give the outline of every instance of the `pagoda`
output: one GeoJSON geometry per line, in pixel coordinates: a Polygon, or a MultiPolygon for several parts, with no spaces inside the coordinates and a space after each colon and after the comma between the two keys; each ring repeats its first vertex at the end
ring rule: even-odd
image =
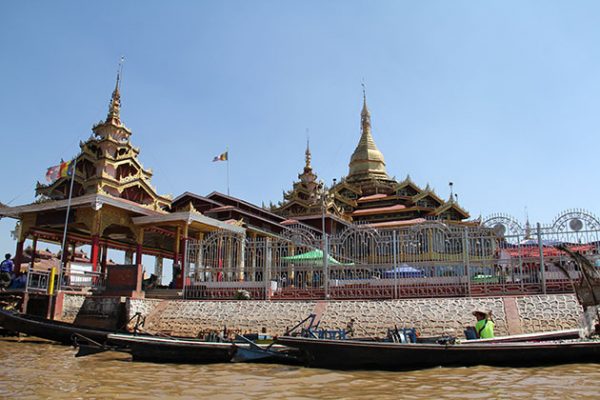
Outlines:
{"type": "Polygon", "coordinates": [[[320,198],[322,196],[310,163],[310,152],[308,148],[304,172],[299,175],[300,181],[293,184],[292,190],[284,193],[284,200],[271,211],[289,218],[297,218],[308,215],[315,215],[325,211],[330,216],[352,223],[368,224],[373,227],[390,227],[417,224],[429,219],[435,219],[453,223],[461,223],[470,216],[458,203],[452,193],[447,201],[440,198],[428,184],[424,189],[414,183],[409,176],[400,182],[388,175],[384,156],[377,146],[372,134],[371,115],[367,105],[366,94],[363,89],[363,104],[361,112],[361,134],[358,144],[350,158],[348,174],[330,188],[322,188],[327,192],[323,197],[326,202],[322,206],[320,198]]]}
{"type": "MultiPolygon", "coordinates": [[[[100,194],[131,201],[154,210],[164,209],[170,205],[170,197],[158,195],[156,190],[150,182],[152,175],[152,170],[144,168],[138,158],[140,150],[131,144],[130,139],[132,133],[122,122],[120,116],[120,74],[118,74],[114,90],[112,94],[106,119],[101,121],[92,128],[93,134],[87,141],[80,143],[81,152],[76,158],[76,171],[73,184],[73,198],[89,194],[100,194]]],[[[36,193],[39,197],[39,201],[67,199],[69,195],[71,177],[66,176],[46,185],[37,182],[36,193]]]]}
{"type": "Polygon", "coordinates": [[[328,213],[339,215],[340,211],[333,201],[327,196],[326,189],[323,182],[318,181],[317,176],[313,171],[311,164],[311,154],[308,140],[305,155],[305,165],[303,171],[298,175],[299,181],[294,182],[292,189],[283,193],[284,200],[276,206],[272,208],[273,213],[286,217],[294,217],[316,215],[320,215],[325,207],[328,213]]]}

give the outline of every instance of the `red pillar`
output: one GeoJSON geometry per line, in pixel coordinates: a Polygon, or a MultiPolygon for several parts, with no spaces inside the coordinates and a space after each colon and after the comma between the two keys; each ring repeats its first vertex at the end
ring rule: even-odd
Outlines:
{"type": "Polygon", "coordinates": [[[142,263],[142,244],[137,243],[136,252],[135,264],[137,265],[141,265],[142,263]]]}
{"type": "Polygon", "coordinates": [[[20,269],[23,256],[23,253],[24,241],[25,240],[17,242],[17,244],[15,254],[13,259],[14,265],[14,270],[13,272],[17,275],[21,274],[20,273],[20,269]]]}
{"type": "Polygon", "coordinates": [[[92,243],[91,256],[92,268],[93,272],[97,272],[98,271],[98,267],[99,245],[99,237],[98,235],[94,235],[93,237],[92,235],[92,243]]]}

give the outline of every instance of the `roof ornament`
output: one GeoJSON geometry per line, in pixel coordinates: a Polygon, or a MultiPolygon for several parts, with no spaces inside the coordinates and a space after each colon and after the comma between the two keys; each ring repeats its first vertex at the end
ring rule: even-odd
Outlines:
{"type": "Polygon", "coordinates": [[[449,198],[449,202],[451,202],[451,203],[455,201],[454,195],[453,188],[454,183],[453,182],[449,182],[450,194],[449,198]]]}
{"type": "Polygon", "coordinates": [[[306,131],[307,139],[307,145],[305,155],[305,159],[306,161],[305,166],[305,170],[307,170],[311,169],[311,155],[309,143],[309,130],[307,127],[306,131]]]}
{"type": "Polygon", "coordinates": [[[106,121],[114,123],[116,125],[121,125],[120,116],[120,105],[121,107],[120,98],[120,82],[121,82],[124,59],[124,56],[121,56],[118,67],[116,83],[115,88],[113,92],[110,100],[108,113],[106,121]]]}

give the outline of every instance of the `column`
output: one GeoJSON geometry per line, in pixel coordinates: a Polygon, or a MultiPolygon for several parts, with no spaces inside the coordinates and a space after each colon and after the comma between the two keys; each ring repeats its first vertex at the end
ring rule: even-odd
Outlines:
{"type": "MultiPolygon", "coordinates": [[[[37,251],[37,236],[33,235],[32,252],[30,265],[30,269],[33,269],[34,267],[36,251],[37,251]]],[[[20,268],[16,268],[15,266],[15,270],[14,272],[16,276],[20,275],[20,268]]]]}
{"type": "Polygon", "coordinates": [[[128,248],[125,252],[124,260],[124,264],[128,265],[132,265],[133,263],[133,250],[129,249],[128,248]]]}
{"type": "Polygon", "coordinates": [[[180,243],[180,269],[181,273],[176,283],[176,288],[184,288],[184,280],[186,277],[188,272],[186,263],[187,259],[187,243],[189,232],[189,225],[186,223],[183,228],[181,237],[180,238],[181,242],[180,243]]]}
{"type": "Polygon", "coordinates": [[[172,287],[177,287],[177,278],[178,266],[180,263],[180,257],[181,235],[181,227],[177,227],[176,235],[174,243],[173,265],[172,272],[172,282],[175,286],[172,287]]]}
{"type": "Polygon", "coordinates": [[[241,234],[238,238],[237,251],[237,259],[238,281],[244,281],[245,279],[245,241],[245,234],[241,234]]]}
{"type": "Polygon", "coordinates": [[[23,256],[24,239],[22,240],[17,242],[14,258],[14,266],[15,264],[14,271],[17,274],[21,273],[20,272],[20,268],[23,256]]]}
{"type": "Polygon", "coordinates": [[[143,242],[144,232],[143,228],[140,228],[140,229],[137,240],[136,251],[136,265],[142,265],[143,246],[143,242]]]}
{"type": "Polygon", "coordinates": [[[102,246],[101,266],[101,272],[105,273],[106,271],[107,262],[108,256],[108,247],[106,243],[102,246]]]}
{"type": "Polygon", "coordinates": [[[155,259],[155,272],[154,272],[158,277],[157,283],[158,285],[162,285],[163,265],[163,257],[161,256],[156,256],[155,259]]]}
{"type": "Polygon", "coordinates": [[[91,255],[92,271],[94,272],[98,272],[98,259],[100,247],[99,242],[99,236],[97,235],[93,235],[92,238],[91,251],[91,255]]]}

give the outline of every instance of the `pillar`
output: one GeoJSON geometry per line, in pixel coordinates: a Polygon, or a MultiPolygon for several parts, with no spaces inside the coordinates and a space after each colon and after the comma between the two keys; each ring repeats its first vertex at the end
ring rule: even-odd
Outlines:
{"type": "Polygon", "coordinates": [[[176,235],[174,243],[173,265],[172,272],[172,282],[177,288],[177,267],[180,263],[180,257],[181,235],[181,227],[178,226],[176,231],[176,235]]]}
{"type": "Polygon", "coordinates": [[[93,235],[92,238],[91,251],[91,255],[92,271],[94,272],[98,272],[98,259],[100,247],[99,240],[99,236],[97,235],[93,235]]]}
{"type": "Polygon", "coordinates": [[[136,257],[135,262],[136,266],[138,265],[142,265],[143,246],[143,242],[144,232],[143,228],[140,228],[137,239],[136,252],[136,257]]]}
{"type": "Polygon", "coordinates": [[[16,274],[20,274],[20,268],[23,257],[24,237],[23,239],[17,242],[14,258],[14,271],[16,274]]]}
{"type": "Polygon", "coordinates": [[[181,233],[180,240],[180,244],[179,248],[180,248],[179,254],[180,264],[180,269],[181,273],[176,282],[176,288],[184,288],[184,280],[187,274],[186,268],[187,248],[187,244],[189,232],[189,225],[185,224],[181,233]]]}
{"type": "Polygon", "coordinates": [[[102,272],[104,272],[106,271],[108,252],[108,248],[107,244],[104,244],[102,247],[101,266],[102,272]]]}
{"type": "Polygon", "coordinates": [[[241,234],[238,238],[237,251],[237,259],[238,281],[245,281],[245,247],[246,249],[245,242],[246,244],[245,238],[245,234],[241,234]]]}
{"type": "MultiPolygon", "coordinates": [[[[37,251],[37,236],[34,236],[33,238],[32,249],[32,253],[30,265],[30,269],[33,269],[34,267],[36,251],[37,251]]],[[[15,271],[14,272],[16,276],[20,275],[20,267],[18,268],[15,267],[15,271]]]]}
{"type": "Polygon", "coordinates": [[[158,285],[162,285],[163,265],[163,257],[161,256],[156,256],[155,259],[155,270],[154,274],[158,277],[157,283],[158,285]]]}
{"type": "Polygon", "coordinates": [[[124,264],[128,265],[132,265],[133,263],[133,251],[130,249],[129,249],[125,251],[124,264]]]}

